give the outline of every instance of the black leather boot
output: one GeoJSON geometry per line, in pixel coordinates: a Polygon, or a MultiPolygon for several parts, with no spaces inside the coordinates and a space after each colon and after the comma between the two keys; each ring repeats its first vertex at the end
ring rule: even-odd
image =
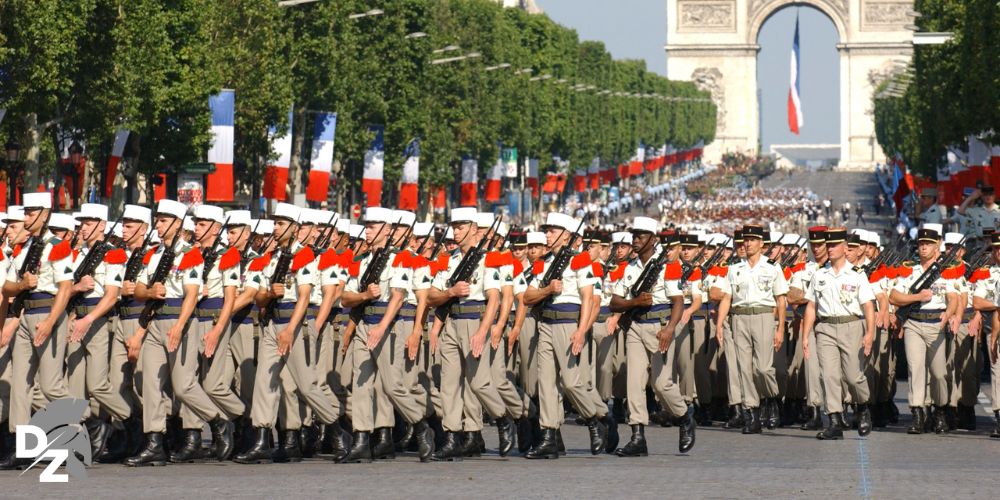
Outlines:
{"type": "Polygon", "coordinates": [[[878,428],[884,428],[887,426],[888,422],[887,414],[885,410],[885,403],[875,403],[873,404],[869,404],[869,409],[871,414],[873,427],[878,428]]]}
{"type": "Polygon", "coordinates": [[[942,434],[948,432],[949,428],[947,421],[946,407],[938,406],[935,409],[934,414],[933,431],[938,434],[942,434]]]}
{"type": "Polygon", "coordinates": [[[695,438],[696,422],[693,414],[693,410],[690,406],[686,414],[676,418],[674,422],[679,428],[679,446],[678,448],[680,453],[686,453],[692,449],[695,443],[695,438]]]}
{"type": "MultiPolygon", "coordinates": [[[[464,433],[462,451],[462,456],[471,458],[480,457],[482,453],[482,449],[478,443],[478,439],[477,432],[471,431],[464,433]]],[[[481,437],[481,433],[479,433],[481,437]]]]}
{"type": "Polygon", "coordinates": [[[272,460],[273,455],[273,451],[270,444],[271,428],[253,428],[253,435],[254,441],[247,451],[238,455],[234,458],[234,462],[244,464],[257,464],[272,460]]]}
{"type": "Polygon", "coordinates": [[[330,449],[329,453],[333,462],[338,462],[344,458],[348,453],[348,447],[345,440],[345,434],[338,421],[325,426],[325,442],[329,443],[330,449]]]}
{"type": "Polygon", "coordinates": [[[604,452],[611,454],[616,450],[620,441],[620,436],[618,428],[618,423],[610,413],[604,417],[604,423],[607,429],[607,437],[604,452]]]}
{"type": "Polygon", "coordinates": [[[588,427],[590,438],[590,450],[593,455],[598,455],[604,452],[606,446],[608,430],[607,427],[600,417],[593,417],[588,420],[588,427]]]}
{"type": "Polygon", "coordinates": [[[353,437],[353,445],[345,457],[337,463],[370,463],[373,457],[371,448],[370,437],[370,432],[355,431],[353,437]]]}
{"type": "Polygon", "coordinates": [[[498,452],[501,457],[506,457],[514,447],[515,441],[515,432],[513,419],[506,415],[496,420],[497,429],[499,440],[498,452]]]}
{"type": "Polygon", "coordinates": [[[899,410],[897,406],[893,400],[891,400],[886,402],[886,406],[888,422],[893,425],[898,424],[899,420],[899,410]]]}
{"type": "Polygon", "coordinates": [[[907,434],[922,434],[925,432],[926,418],[926,414],[923,407],[913,407],[911,409],[913,417],[911,425],[907,430],[907,434]]]}
{"type": "Polygon", "coordinates": [[[85,422],[85,427],[87,428],[90,439],[92,453],[91,457],[96,457],[102,454],[107,443],[108,438],[111,432],[111,428],[110,423],[102,419],[94,417],[90,417],[85,422]]]}
{"type": "Polygon", "coordinates": [[[301,462],[303,457],[300,443],[301,435],[300,430],[283,430],[282,442],[280,446],[272,455],[272,461],[276,463],[301,462]]]}
{"type": "Polygon", "coordinates": [[[742,431],[743,434],[752,434],[759,433],[762,426],[760,419],[760,408],[749,408],[745,410],[744,421],[744,425],[742,431]]]}
{"type": "Polygon", "coordinates": [[[419,458],[421,462],[430,462],[435,448],[435,438],[433,430],[425,419],[418,422],[410,426],[414,434],[414,441],[416,445],[419,458]]]}
{"type": "Polygon", "coordinates": [[[994,411],[995,422],[995,426],[993,430],[990,435],[990,438],[1000,439],[1000,411],[994,411]]]}
{"type": "Polygon", "coordinates": [[[394,447],[396,451],[402,453],[410,450],[412,447],[416,437],[414,426],[404,421],[402,425],[402,430],[399,437],[395,440],[394,447]]]}
{"type": "Polygon", "coordinates": [[[432,454],[433,461],[462,461],[463,457],[463,444],[460,433],[456,432],[450,432],[446,431],[444,434],[444,439],[441,446],[432,454]]]}
{"type": "Polygon", "coordinates": [[[823,425],[820,408],[815,406],[809,406],[807,409],[807,421],[801,425],[800,430],[822,430],[823,425]]]}
{"type": "Polygon", "coordinates": [[[826,429],[816,435],[817,439],[822,440],[839,440],[843,439],[843,422],[841,413],[832,413],[828,415],[829,419],[829,424],[826,429]]]}
{"type": "Polygon", "coordinates": [[[12,448],[4,456],[3,460],[0,460],[0,470],[20,470],[30,466],[33,462],[33,460],[24,458],[16,458],[16,450],[12,448]]]}
{"type": "Polygon", "coordinates": [[[123,422],[128,439],[128,445],[127,456],[133,456],[140,453],[146,443],[146,437],[143,431],[142,416],[134,414],[123,422]]]}
{"type": "Polygon", "coordinates": [[[394,442],[392,438],[392,428],[388,427],[376,429],[371,448],[372,458],[377,460],[386,459],[395,459],[395,449],[394,442]]]}
{"type": "Polygon", "coordinates": [[[943,407],[945,420],[947,431],[953,431],[957,429],[959,424],[958,419],[957,411],[956,407],[948,405],[948,406],[943,407]]]}
{"type": "Polygon", "coordinates": [[[959,404],[957,408],[958,416],[957,428],[969,431],[975,431],[977,423],[976,422],[975,407],[959,404]]]}
{"type": "Polygon", "coordinates": [[[768,408],[769,408],[769,412],[767,420],[767,428],[770,430],[774,430],[779,426],[780,420],[780,407],[777,396],[769,399],[768,408]]]}
{"type": "Polygon", "coordinates": [[[694,407],[695,409],[695,419],[696,423],[700,426],[707,427],[711,426],[712,422],[710,417],[708,407],[699,403],[695,403],[694,407]]]}
{"type": "Polygon", "coordinates": [[[770,398],[761,398],[759,402],[758,411],[758,417],[763,427],[768,427],[770,424],[771,411],[770,398]]]}
{"type": "Polygon", "coordinates": [[[730,419],[724,423],[723,428],[728,429],[737,429],[742,428],[745,424],[744,414],[745,414],[741,405],[730,405],[730,419]]]}
{"type": "Polygon", "coordinates": [[[566,448],[561,434],[561,429],[556,429],[555,434],[556,434],[557,450],[559,455],[563,456],[567,454],[566,448]]]}
{"type": "Polygon", "coordinates": [[[858,424],[858,434],[863,437],[869,435],[871,432],[873,427],[870,406],[868,403],[862,403],[857,405],[857,414],[855,419],[858,424]]]}
{"type": "Polygon", "coordinates": [[[164,437],[163,433],[154,432],[145,434],[146,444],[139,454],[125,460],[125,465],[132,467],[147,466],[161,466],[166,464],[168,458],[164,446],[164,437]]]}
{"type": "Polygon", "coordinates": [[[559,455],[557,439],[557,429],[542,428],[541,440],[524,455],[529,459],[556,459],[559,455]]]}
{"type": "Polygon", "coordinates": [[[110,435],[104,448],[101,454],[95,456],[94,461],[98,463],[119,463],[128,456],[128,436],[126,431],[113,431],[110,435]]]}
{"type": "Polygon", "coordinates": [[[198,459],[202,458],[202,446],[201,431],[194,429],[185,429],[182,442],[180,448],[170,454],[169,460],[174,463],[191,463],[198,459]]]}
{"type": "Polygon", "coordinates": [[[615,455],[622,457],[633,457],[648,456],[648,451],[646,441],[644,435],[644,425],[631,425],[632,435],[630,441],[622,447],[615,450],[615,455]]]}
{"type": "Polygon", "coordinates": [[[320,445],[318,423],[314,423],[313,425],[301,428],[299,432],[300,440],[300,447],[303,458],[311,458],[319,451],[320,445]]]}
{"type": "Polygon", "coordinates": [[[517,440],[518,450],[522,455],[530,449],[533,442],[533,436],[530,419],[526,417],[523,417],[514,421],[517,429],[517,440]]]}
{"type": "Polygon", "coordinates": [[[221,418],[217,418],[209,423],[215,446],[214,451],[214,455],[217,460],[222,461],[228,460],[232,455],[235,449],[234,430],[234,426],[232,422],[221,418]]]}
{"type": "Polygon", "coordinates": [[[619,423],[627,423],[627,410],[624,398],[614,398],[612,404],[612,414],[615,420],[619,423]]]}

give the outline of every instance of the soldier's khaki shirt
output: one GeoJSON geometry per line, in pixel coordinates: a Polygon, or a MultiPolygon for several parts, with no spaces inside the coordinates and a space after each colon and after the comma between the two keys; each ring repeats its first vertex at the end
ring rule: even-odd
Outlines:
{"type": "Polygon", "coordinates": [[[751,266],[748,261],[742,261],[730,266],[726,276],[718,280],[717,286],[725,293],[731,295],[731,307],[776,307],[776,302],[775,298],[788,293],[788,284],[780,267],[760,258],[755,266],[751,266]]]}
{"type": "Polygon", "coordinates": [[[968,228],[963,233],[970,237],[981,237],[984,229],[996,229],[1000,219],[1000,207],[995,203],[989,206],[978,206],[967,208],[966,213],[971,222],[968,228]]]}
{"type": "MultiPolygon", "coordinates": [[[[459,299],[459,303],[471,301],[485,301],[485,292],[490,289],[499,291],[502,285],[502,280],[498,269],[487,269],[481,257],[469,281],[470,294],[459,299]]],[[[449,289],[448,280],[457,269],[463,257],[460,249],[456,249],[449,258],[447,269],[437,273],[432,282],[432,287],[442,291],[449,289]]]]}
{"type": "Polygon", "coordinates": [[[805,292],[805,299],[816,304],[817,317],[821,318],[841,316],[863,316],[863,304],[876,300],[866,275],[853,270],[850,265],[845,263],[839,271],[831,266],[818,269],[813,275],[808,288],[805,292]]]}
{"type": "MultiPolygon", "coordinates": [[[[580,290],[596,284],[600,279],[594,274],[592,263],[576,270],[572,269],[572,262],[565,269],[560,277],[562,284],[562,291],[558,294],[552,295],[552,304],[581,304],[580,290]]],[[[529,286],[529,288],[537,288],[541,279],[545,276],[554,259],[554,254],[548,254],[542,261],[541,273],[539,273],[529,286]]],[[[598,290],[594,290],[595,294],[598,290]]]]}
{"type": "MultiPolygon", "coordinates": [[[[614,294],[625,299],[633,299],[631,289],[638,280],[644,269],[664,250],[658,248],[647,262],[643,262],[639,256],[629,262],[622,278],[614,284],[614,294]]],[[[657,278],[652,290],[652,305],[671,304],[671,297],[682,296],[683,292],[680,288],[679,280],[665,279],[665,266],[657,271],[657,278]]]]}
{"type": "MultiPolygon", "coordinates": [[[[166,290],[166,298],[181,298],[185,297],[184,287],[188,285],[196,285],[200,288],[203,284],[203,265],[202,263],[180,270],[180,265],[187,252],[193,249],[192,245],[180,239],[174,246],[175,254],[171,268],[164,283],[166,290]]],[[[137,279],[149,286],[153,286],[152,279],[166,248],[166,244],[162,244],[157,247],[148,264],[137,279]]]]}
{"type": "MultiPolygon", "coordinates": [[[[83,296],[86,298],[99,298],[104,296],[108,286],[122,287],[124,275],[124,264],[112,264],[103,259],[96,268],[92,275],[95,284],[94,289],[83,296]]],[[[82,263],[91,250],[89,246],[84,246],[80,251],[74,266],[74,270],[82,263]]]]}
{"type": "MultiPolygon", "coordinates": [[[[961,293],[962,284],[957,281],[940,277],[929,287],[933,295],[930,301],[920,303],[919,310],[942,310],[947,308],[947,293],[961,293]]],[[[910,267],[912,271],[909,277],[899,277],[893,289],[901,293],[909,294],[911,285],[919,279],[924,272],[923,267],[918,263],[910,267]]]]}

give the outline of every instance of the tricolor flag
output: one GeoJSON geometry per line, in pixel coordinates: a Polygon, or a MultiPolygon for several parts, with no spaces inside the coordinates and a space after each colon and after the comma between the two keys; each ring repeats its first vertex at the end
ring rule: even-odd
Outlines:
{"type": "Polygon", "coordinates": [[[124,151],[130,132],[129,130],[121,129],[116,132],[112,149],[111,154],[108,160],[105,177],[104,192],[103,196],[106,198],[111,198],[118,167],[123,156],[124,151]]]}
{"type": "Polygon", "coordinates": [[[408,145],[404,152],[404,160],[401,178],[401,182],[399,195],[398,208],[402,210],[416,211],[418,207],[418,185],[420,153],[419,139],[413,139],[408,145]]]}
{"type": "Polygon", "coordinates": [[[495,203],[500,200],[502,187],[502,178],[506,168],[503,158],[501,154],[495,163],[491,168],[488,174],[484,196],[485,201],[495,203]]]}
{"type": "Polygon", "coordinates": [[[600,157],[595,157],[592,162],[588,169],[587,173],[589,186],[591,190],[595,190],[599,189],[600,185],[600,181],[599,177],[600,173],[600,157]]]}
{"type": "Polygon", "coordinates": [[[630,160],[628,174],[630,176],[638,176],[642,175],[645,158],[646,149],[644,145],[640,144],[637,148],[635,154],[630,160]]]}
{"type": "Polygon", "coordinates": [[[234,200],[233,155],[234,139],[235,91],[224,89],[218,94],[209,97],[209,106],[211,113],[213,141],[207,156],[207,162],[215,164],[215,172],[207,175],[207,183],[205,197],[206,202],[230,202],[234,200]]]}
{"type": "Polygon", "coordinates": [[[288,131],[279,137],[275,126],[269,127],[268,134],[272,151],[278,154],[277,158],[269,163],[265,169],[265,173],[262,196],[266,198],[281,201],[286,201],[286,189],[291,157],[292,143],[293,114],[290,109],[288,116],[288,131]]]}
{"type": "Polygon", "coordinates": [[[460,206],[477,206],[477,192],[478,164],[477,160],[466,155],[462,160],[461,169],[461,183],[460,206]]]}
{"type": "Polygon", "coordinates": [[[306,194],[307,201],[321,202],[327,199],[334,154],[335,135],[337,115],[336,113],[321,112],[316,115],[312,145],[309,179],[306,194]]]}
{"type": "Polygon", "coordinates": [[[799,25],[797,16],[790,60],[790,86],[788,95],[787,110],[789,128],[792,133],[798,135],[800,128],[804,123],[800,95],[799,73],[800,65],[799,34],[799,25]]]}
{"type": "Polygon", "coordinates": [[[533,198],[538,198],[539,194],[539,171],[538,173],[539,159],[527,159],[528,172],[526,182],[531,189],[533,198]]]}
{"type": "Polygon", "coordinates": [[[377,207],[381,206],[381,197],[384,167],[384,125],[369,125],[369,132],[373,133],[374,135],[370,148],[365,152],[362,185],[362,190],[367,196],[367,207],[377,207]]]}
{"type": "Polygon", "coordinates": [[[576,169],[574,177],[574,187],[576,192],[581,193],[586,191],[587,187],[587,169],[576,169]]]}

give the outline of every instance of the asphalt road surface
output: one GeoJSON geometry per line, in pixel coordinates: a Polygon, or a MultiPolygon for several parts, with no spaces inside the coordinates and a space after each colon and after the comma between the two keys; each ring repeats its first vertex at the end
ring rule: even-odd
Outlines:
{"type": "MultiPolygon", "coordinates": [[[[590,456],[586,428],[569,423],[563,431],[569,454],[556,460],[530,461],[518,456],[501,458],[492,450],[481,458],[457,463],[420,464],[413,454],[365,465],[339,465],[317,458],[299,464],[241,465],[230,463],[203,463],[133,469],[117,465],[96,465],[88,469],[87,479],[70,478],[67,484],[39,484],[37,469],[26,472],[0,472],[0,495],[4,498],[269,498],[537,498],[832,498],[996,498],[1000,487],[1000,441],[987,438],[992,420],[981,404],[977,409],[980,429],[975,432],[958,431],[944,435],[907,436],[908,413],[899,424],[861,439],[851,430],[843,441],[819,442],[813,433],[787,427],[752,437],[718,427],[698,428],[696,447],[687,455],[676,454],[677,428],[650,427],[647,431],[650,457],[626,459],[608,455],[590,456]]],[[[498,442],[494,429],[488,428],[484,437],[491,448],[498,442]]],[[[905,384],[899,388],[897,403],[905,409],[905,384]]],[[[629,427],[620,425],[624,440],[629,427]]]]}

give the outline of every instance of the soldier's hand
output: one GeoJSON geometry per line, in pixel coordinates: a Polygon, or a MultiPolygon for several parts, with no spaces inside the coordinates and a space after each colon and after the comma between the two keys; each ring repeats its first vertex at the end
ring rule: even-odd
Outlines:
{"type": "Polygon", "coordinates": [[[572,334],[571,339],[571,353],[575,356],[580,355],[585,344],[586,338],[586,331],[577,330],[572,334]]]}
{"type": "Polygon", "coordinates": [[[471,292],[469,284],[466,282],[462,281],[457,283],[449,289],[449,295],[460,298],[469,296],[471,292]]]}
{"type": "Polygon", "coordinates": [[[681,317],[680,324],[683,325],[687,324],[691,319],[692,315],[692,311],[688,309],[684,309],[681,317]]]}
{"type": "Polygon", "coordinates": [[[481,332],[477,332],[471,339],[471,343],[472,353],[475,358],[479,358],[484,350],[485,349],[487,332],[484,330],[481,332]]]}
{"type": "Polygon", "coordinates": [[[651,293],[647,292],[643,292],[637,297],[632,301],[636,307],[650,307],[653,301],[653,297],[651,293]]]}
{"type": "Polygon", "coordinates": [[[406,345],[408,358],[411,361],[416,361],[419,351],[419,347],[422,336],[422,332],[418,329],[414,329],[410,336],[407,339],[406,345]]]}
{"type": "Polygon", "coordinates": [[[863,339],[864,354],[866,357],[870,356],[873,348],[874,338],[874,331],[866,333],[863,339]]]}
{"type": "Polygon", "coordinates": [[[216,326],[206,333],[203,339],[204,345],[204,354],[206,358],[212,358],[217,348],[222,333],[217,324],[216,326]]]}
{"type": "Polygon", "coordinates": [[[803,353],[804,359],[810,359],[810,353],[808,341],[808,337],[803,336],[803,342],[802,340],[803,353]]]}
{"type": "Polygon", "coordinates": [[[285,287],[283,283],[272,283],[270,289],[271,287],[271,293],[274,297],[278,298],[279,297],[283,297],[285,292],[285,287]]]}
{"type": "Polygon", "coordinates": [[[776,353],[780,348],[783,343],[784,335],[783,328],[779,325],[776,329],[774,340],[774,349],[776,353]]]}
{"type": "Polygon", "coordinates": [[[292,330],[286,327],[277,334],[277,349],[279,356],[286,356],[290,351],[293,339],[293,334],[292,330]]]}
{"type": "Polygon", "coordinates": [[[921,291],[916,294],[919,302],[927,302],[933,299],[933,293],[930,289],[926,289],[921,291]]]}
{"type": "Polygon", "coordinates": [[[973,338],[977,338],[981,330],[982,323],[982,319],[981,314],[977,311],[969,322],[968,328],[968,332],[969,336],[973,338]]]}
{"type": "Polygon", "coordinates": [[[152,285],[149,289],[150,296],[154,299],[161,300],[166,299],[166,289],[164,284],[157,282],[152,285]]]}
{"type": "Polygon", "coordinates": [[[491,346],[494,350],[498,348],[503,337],[504,329],[505,331],[504,325],[496,324],[491,329],[491,346]]]}
{"type": "Polygon", "coordinates": [[[614,335],[617,330],[619,320],[620,316],[618,315],[611,315],[606,321],[606,329],[609,335],[614,335]]]}
{"type": "Polygon", "coordinates": [[[378,346],[384,336],[385,332],[385,328],[380,324],[376,324],[369,329],[368,334],[367,342],[367,346],[370,351],[374,351],[378,346]]]}
{"type": "Polygon", "coordinates": [[[73,328],[68,340],[73,343],[80,342],[90,328],[93,322],[94,321],[87,316],[75,320],[73,328]]]}
{"type": "Polygon", "coordinates": [[[352,331],[345,331],[343,335],[342,341],[342,345],[341,347],[342,353],[347,354],[350,348],[352,336],[352,331]]]}
{"type": "Polygon", "coordinates": [[[174,352],[178,349],[184,333],[184,327],[185,325],[178,322],[173,325],[168,332],[168,339],[167,348],[168,352],[174,352]]]}
{"type": "Polygon", "coordinates": [[[562,289],[562,284],[561,280],[552,280],[549,284],[548,288],[550,292],[550,294],[554,295],[562,293],[563,287],[562,289]]]}
{"type": "Polygon", "coordinates": [[[3,328],[2,333],[0,336],[0,348],[7,347],[5,346],[9,345],[14,334],[18,327],[18,322],[17,318],[9,318],[3,328]]]}
{"type": "Polygon", "coordinates": [[[31,273],[25,273],[22,278],[21,283],[21,290],[28,290],[36,288],[38,283],[38,277],[31,273]]]}
{"type": "Polygon", "coordinates": [[[429,336],[429,351],[432,355],[437,351],[438,345],[439,331],[434,331],[433,328],[429,336]]]}
{"type": "Polygon", "coordinates": [[[73,291],[77,292],[84,293],[92,291],[95,287],[95,283],[94,279],[90,276],[83,276],[79,282],[73,285],[73,291]]]}
{"type": "Polygon", "coordinates": [[[369,298],[373,300],[378,298],[381,296],[381,292],[380,287],[376,284],[370,284],[367,288],[366,292],[369,298]]]}
{"type": "Polygon", "coordinates": [[[33,338],[33,345],[36,347],[41,347],[51,334],[53,324],[47,319],[36,324],[35,330],[35,334],[33,338]]]}
{"type": "Polygon", "coordinates": [[[126,341],[127,352],[127,356],[130,362],[136,363],[138,359],[146,330],[140,329],[126,341]]]}
{"type": "Polygon", "coordinates": [[[673,335],[673,331],[667,328],[662,328],[657,334],[657,338],[659,342],[659,352],[666,353],[667,349],[672,341],[673,335]]]}
{"type": "Polygon", "coordinates": [[[887,311],[882,311],[876,314],[876,320],[875,324],[877,328],[884,328],[888,326],[887,324],[888,322],[887,311]]]}
{"type": "Polygon", "coordinates": [[[722,322],[720,321],[716,326],[716,337],[720,350],[724,344],[724,331],[722,322]]]}
{"type": "Polygon", "coordinates": [[[508,344],[507,348],[508,356],[512,354],[516,346],[520,333],[520,328],[514,327],[508,334],[508,344]]]}
{"type": "Polygon", "coordinates": [[[121,294],[124,296],[130,296],[134,295],[136,286],[135,282],[131,281],[124,281],[121,290],[121,294]]]}

